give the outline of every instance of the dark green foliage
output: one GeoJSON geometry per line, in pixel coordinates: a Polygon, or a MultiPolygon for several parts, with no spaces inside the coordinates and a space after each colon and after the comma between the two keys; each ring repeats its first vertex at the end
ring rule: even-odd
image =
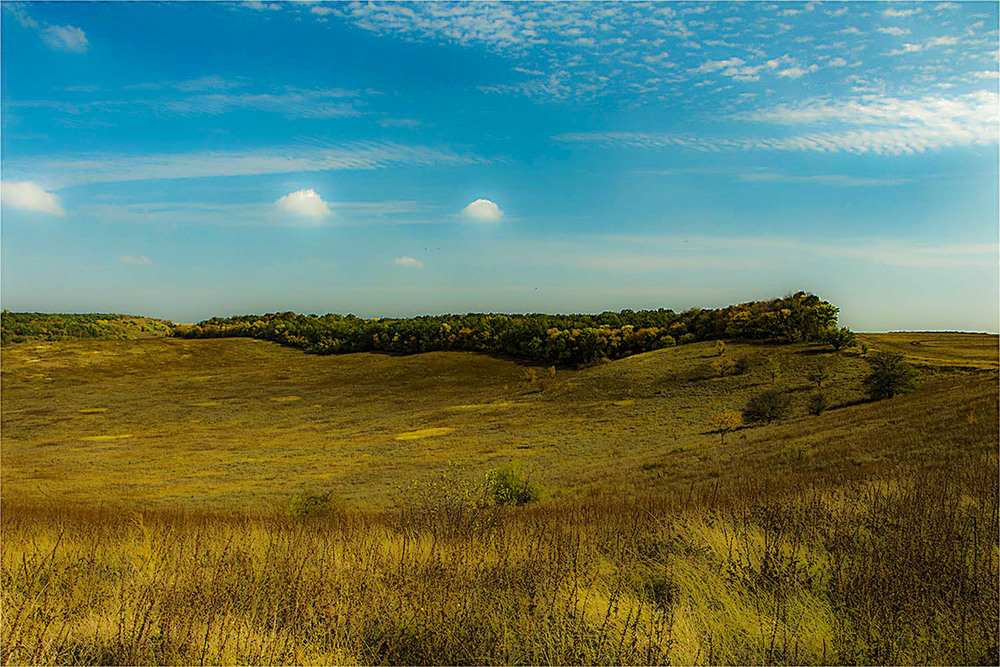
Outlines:
{"type": "Polygon", "coordinates": [[[811,395],[808,400],[807,408],[810,414],[819,416],[829,407],[830,403],[829,397],[820,391],[811,395]]]}
{"type": "Polygon", "coordinates": [[[901,354],[893,352],[881,351],[876,351],[866,356],[865,360],[871,368],[871,372],[862,382],[866,393],[874,400],[880,400],[893,397],[898,394],[910,392],[917,388],[917,371],[906,362],[901,354]]]}
{"type": "Polygon", "coordinates": [[[791,398],[775,388],[769,388],[753,396],[749,399],[743,412],[743,418],[745,423],[754,425],[759,424],[769,423],[783,419],[788,415],[791,403],[791,398]]]}
{"type": "Polygon", "coordinates": [[[760,365],[761,361],[760,357],[756,355],[740,355],[735,361],[734,373],[739,374],[747,373],[760,365]]]}
{"type": "Polygon", "coordinates": [[[820,365],[811,371],[807,372],[806,377],[809,381],[815,383],[820,388],[833,377],[833,373],[830,367],[826,365],[820,365]]]}
{"type": "Polygon", "coordinates": [[[533,314],[517,315],[472,313],[463,315],[426,316],[403,319],[364,319],[349,315],[303,316],[291,312],[210,319],[176,333],[191,338],[246,337],[269,340],[319,354],[373,351],[409,354],[442,350],[475,351],[520,358],[548,365],[577,366],[696,341],[722,338],[768,340],[780,342],[817,341],[836,323],[837,308],[813,295],[800,293],[765,302],[751,302],[714,310],[692,309],[679,314],[667,309],[564,315],[533,314]]]}
{"type": "Polygon", "coordinates": [[[540,484],[531,479],[529,475],[521,470],[520,466],[515,462],[510,462],[487,473],[485,487],[486,492],[494,500],[497,505],[514,505],[518,506],[537,501],[541,498],[542,490],[540,484]]]}
{"type": "Polygon", "coordinates": [[[109,339],[116,340],[172,335],[172,323],[165,320],[120,314],[70,314],[15,312],[4,310],[0,316],[0,339],[4,344],[12,342],[23,342],[27,340],[59,340],[69,338],[109,339]]]}
{"type": "Polygon", "coordinates": [[[333,492],[328,491],[320,494],[306,492],[294,496],[287,504],[285,510],[288,515],[295,518],[318,517],[329,516],[335,512],[333,492]]]}
{"type": "Polygon", "coordinates": [[[847,327],[836,328],[832,326],[824,336],[824,341],[828,343],[837,351],[854,345],[856,341],[856,335],[847,327]]]}

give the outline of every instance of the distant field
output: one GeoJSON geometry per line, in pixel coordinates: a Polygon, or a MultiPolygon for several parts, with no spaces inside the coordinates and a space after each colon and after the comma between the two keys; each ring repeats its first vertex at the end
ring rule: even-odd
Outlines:
{"type": "Polygon", "coordinates": [[[953,366],[967,368],[998,369],[998,356],[997,335],[967,333],[901,332],[903,333],[861,334],[861,339],[870,342],[873,346],[902,353],[914,364],[934,366],[953,366]]]}
{"type": "Polygon", "coordinates": [[[868,367],[858,355],[831,353],[829,346],[728,345],[731,358],[777,359],[782,371],[776,383],[794,397],[794,418],[781,424],[738,430],[722,443],[709,427],[710,417],[721,409],[741,409],[750,395],[772,384],[761,364],[741,376],[713,377],[711,342],[665,349],[578,371],[535,369],[538,380],[528,382],[526,366],[471,353],[440,352],[402,357],[372,354],[313,356],[274,344],[246,339],[102,341],[64,341],[6,346],[2,363],[2,479],[5,499],[159,507],[278,507],[296,492],[330,490],[358,506],[391,506],[409,482],[428,478],[455,461],[472,477],[513,458],[536,472],[552,496],[594,496],[609,492],[631,494],[662,486],[738,478],[760,466],[806,476],[894,465],[902,456],[946,457],[956,449],[995,448],[997,428],[996,336],[957,334],[875,334],[862,337],[875,348],[898,350],[920,365],[924,387],[915,394],[876,404],[862,404],[860,380],[868,367]],[[820,364],[832,365],[835,377],[824,390],[836,407],[818,418],[806,414],[806,402],[813,389],[805,375],[820,364]]]}

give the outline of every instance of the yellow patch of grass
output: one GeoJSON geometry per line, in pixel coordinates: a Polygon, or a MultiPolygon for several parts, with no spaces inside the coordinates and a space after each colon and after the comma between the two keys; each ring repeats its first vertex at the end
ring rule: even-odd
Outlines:
{"type": "Polygon", "coordinates": [[[107,411],[107,408],[85,408],[79,410],[80,413],[85,414],[89,414],[102,413],[107,411]]]}
{"type": "Polygon", "coordinates": [[[623,400],[613,401],[613,405],[617,406],[622,407],[630,406],[635,404],[635,400],[631,399],[625,399],[623,400]]]}
{"type": "Polygon", "coordinates": [[[219,405],[219,401],[206,401],[202,402],[191,403],[193,406],[202,407],[210,407],[219,405]]]}
{"type": "Polygon", "coordinates": [[[436,427],[400,433],[393,437],[394,439],[403,441],[408,440],[414,440],[443,435],[453,432],[456,429],[449,427],[436,427]]]}
{"type": "Polygon", "coordinates": [[[83,441],[91,441],[98,442],[111,441],[123,439],[132,438],[133,434],[104,434],[106,435],[84,436],[78,438],[83,441]]]}
{"type": "Polygon", "coordinates": [[[462,405],[455,405],[450,409],[459,410],[472,410],[492,408],[501,408],[508,407],[512,404],[507,401],[499,401],[501,402],[489,403],[468,404],[462,405]]]}
{"type": "Polygon", "coordinates": [[[270,400],[277,402],[291,402],[300,400],[301,396],[291,395],[290,396],[276,397],[272,397],[270,400]]]}

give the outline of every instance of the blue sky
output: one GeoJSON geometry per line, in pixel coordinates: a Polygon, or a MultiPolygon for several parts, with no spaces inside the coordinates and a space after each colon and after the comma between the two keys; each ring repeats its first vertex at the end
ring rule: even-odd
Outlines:
{"type": "Polygon", "coordinates": [[[998,19],[996,3],[500,3],[2,3],[2,304],[14,310],[131,312],[190,322],[214,315],[291,310],[381,316],[470,311],[570,312],[721,305],[808,289],[842,306],[841,322],[860,330],[951,329],[997,331],[998,315],[998,19]]]}

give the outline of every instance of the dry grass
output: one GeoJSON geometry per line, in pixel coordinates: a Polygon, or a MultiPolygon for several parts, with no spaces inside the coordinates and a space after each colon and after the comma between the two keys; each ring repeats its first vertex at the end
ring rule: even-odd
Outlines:
{"type": "MultiPolygon", "coordinates": [[[[407,357],[365,354],[319,357],[248,339],[198,340],[156,339],[136,341],[72,341],[4,347],[2,484],[10,496],[37,502],[71,499],[87,505],[98,502],[134,508],[279,506],[292,494],[308,490],[331,490],[349,502],[380,506],[413,479],[427,479],[449,461],[462,462],[474,477],[513,457],[541,471],[552,495],[580,496],[612,489],[618,494],[640,494],[667,481],[681,483],[743,473],[744,463],[782,454],[785,446],[815,450],[807,464],[830,473],[851,465],[840,453],[848,440],[853,458],[886,458],[891,451],[869,444],[900,428],[918,438],[911,444],[947,457],[954,443],[965,448],[996,420],[995,374],[972,368],[924,367],[922,392],[878,405],[849,405],[863,399],[859,380],[867,368],[860,356],[836,355],[822,346],[728,345],[731,357],[776,357],[783,370],[777,383],[794,397],[792,421],[730,434],[722,448],[712,431],[711,418],[722,409],[741,409],[749,396],[771,384],[762,364],[742,375],[717,378],[709,365],[715,354],[709,342],[662,350],[579,371],[560,371],[553,377],[526,384],[520,365],[470,353],[432,353],[407,357]],[[806,405],[813,388],[805,376],[820,363],[833,366],[834,378],[824,389],[835,407],[821,417],[808,416],[806,405]],[[942,439],[919,439],[926,428],[942,439]],[[413,433],[435,435],[401,440],[413,433]],[[955,422],[957,430],[936,425],[955,422]],[[964,424],[971,412],[976,424],[964,424]]],[[[946,348],[943,360],[963,354],[946,348]]]]}
{"type": "Polygon", "coordinates": [[[997,459],[961,460],[944,472],[903,471],[862,482],[790,488],[780,480],[760,480],[688,493],[660,493],[633,500],[566,502],[516,510],[451,504],[443,494],[388,513],[346,511],[322,520],[293,521],[279,516],[158,511],[143,515],[75,507],[41,510],[9,504],[4,505],[2,576],[4,663],[15,664],[776,664],[887,663],[997,664],[997,459]]]}
{"type": "Polygon", "coordinates": [[[772,384],[763,363],[738,376],[714,377],[710,342],[663,350],[530,383],[516,363],[463,353],[318,357],[250,340],[77,341],[4,347],[0,604],[2,664],[997,664],[999,543],[997,374],[986,353],[997,337],[966,339],[933,334],[938,346],[914,346],[895,333],[874,346],[920,347],[921,390],[874,404],[860,401],[864,359],[811,346],[727,346],[727,355],[776,358],[783,369],[777,383],[794,398],[793,418],[767,427],[737,429],[721,443],[710,418],[772,384]],[[543,480],[549,493],[541,503],[517,509],[484,505],[468,482],[512,457],[543,480]],[[339,500],[327,517],[293,519],[281,510],[293,493],[331,490],[339,500]],[[818,417],[807,415],[808,373],[821,363],[834,366],[834,379],[824,388],[834,406],[818,417]]]}

